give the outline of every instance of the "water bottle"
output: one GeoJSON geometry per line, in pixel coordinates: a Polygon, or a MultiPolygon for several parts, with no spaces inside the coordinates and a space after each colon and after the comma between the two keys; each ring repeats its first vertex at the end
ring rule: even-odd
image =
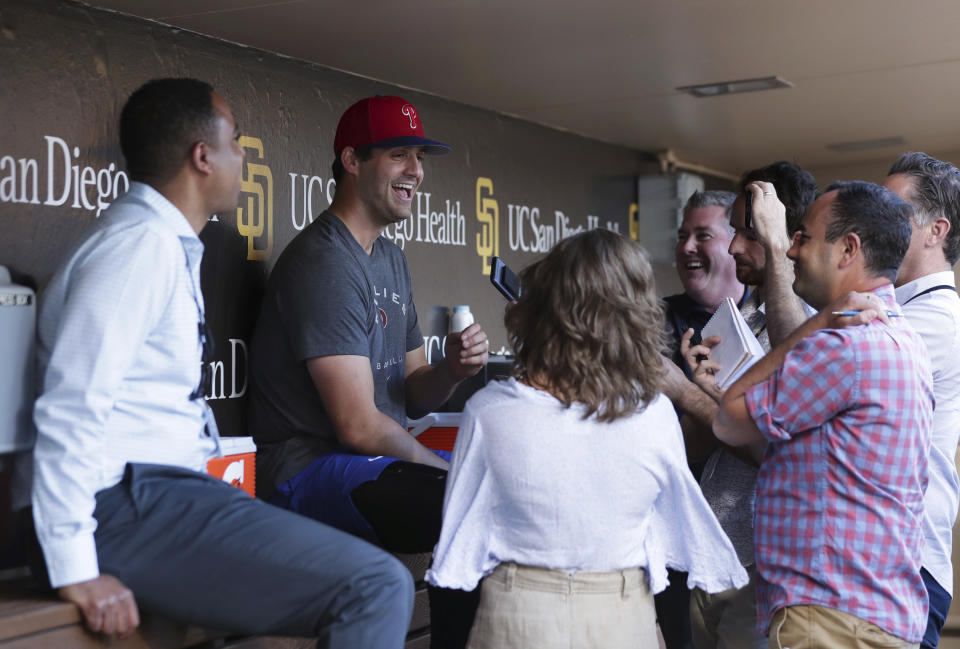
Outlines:
{"type": "Polygon", "coordinates": [[[450,320],[449,333],[454,334],[462,331],[469,326],[474,323],[474,317],[468,305],[462,305],[453,307],[453,312],[450,320]]]}

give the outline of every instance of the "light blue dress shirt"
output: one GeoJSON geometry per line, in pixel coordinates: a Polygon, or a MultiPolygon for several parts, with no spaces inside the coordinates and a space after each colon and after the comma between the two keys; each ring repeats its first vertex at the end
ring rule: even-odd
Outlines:
{"type": "Polygon", "coordinates": [[[201,471],[217,448],[215,423],[204,399],[190,400],[201,374],[201,346],[197,327],[203,308],[199,274],[203,245],[181,211],[148,184],[132,183],[129,192],[117,201],[87,231],[50,282],[42,298],[38,319],[38,359],[42,392],[33,411],[38,434],[35,450],[33,504],[37,532],[53,587],[85,581],[99,576],[95,544],[95,494],[120,482],[127,462],[166,464],[201,471]]]}

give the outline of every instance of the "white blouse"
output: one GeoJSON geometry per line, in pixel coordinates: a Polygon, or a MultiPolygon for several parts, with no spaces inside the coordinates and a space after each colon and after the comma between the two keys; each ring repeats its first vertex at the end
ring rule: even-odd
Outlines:
{"type": "Polygon", "coordinates": [[[467,401],[454,451],[445,495],[442,530],[426,580],[435,586],[471,590],[501,562],[572,571],[609,571],[642,566],[648,571],[652,593],[661,592],[667,585],[667,567],[689,572],[688,584],[713,593],[744,585],[748,580],[732,546],[703,497],[688,468],[678,420],[669,399],[660,394],[642,412],[608,423],[582,418],[585,410],[579,403],[567,408],[551,395],[512,379],[487,385],[467,401]]]}

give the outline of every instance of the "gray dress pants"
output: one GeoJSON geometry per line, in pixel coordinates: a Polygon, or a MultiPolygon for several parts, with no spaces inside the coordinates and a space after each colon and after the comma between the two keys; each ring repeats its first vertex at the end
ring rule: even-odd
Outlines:
{"type": "Polygon", "coordinates": [[[145,464],[130,464],[121,483],[98,493],[94,516],[99,523],[95,535],[101,573],[114,575],[133,591],[139,606],[183,623],[241,633],[318,637],[318,647],[353,649],[401,649],[412,613],[413,585],[409,571],[391,555],[350,535],[262,502],[210,476],[174,467],[145,464]]]}

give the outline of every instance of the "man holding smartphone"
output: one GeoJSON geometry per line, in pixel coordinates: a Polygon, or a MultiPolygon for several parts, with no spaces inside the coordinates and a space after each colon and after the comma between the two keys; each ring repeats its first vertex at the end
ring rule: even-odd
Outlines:
{"type": "Polygon", "coordinates": [[[768,317],[764,327],[769,329],[769,339],[774,346],[810,316],[793,290],[793,262],[785,255],[791,244],[791,237],[798,227],[805,213],[819,194],[812,176],[798,165],[784,161],[778,161],[746,173],[740,182],[741,192],[731,209],[731,226],[736,230],[728,250],[735,260],[737,277],[741,282],[758,288],[752,309],[757,310],[761,304],[768,317]],[[775,210],[762,205],[757,209],[746,210],[748,196],[753,197],[748,187],[753,182],[769,183],[772,187],[762,191],[774,192],[779,204],[775,210]]]}
{"type": "MultiPolygon", "coordinates": [[[[461,381],[479,372],[488,360],[488,340],[479,323],[447,338],[442,362],[428,366],[412,294],[412,284],[404,253],[381,235],[386,227],[410,218],[412,202],[424,176],[423,156],[449,152],[449,145],[425,138],[418,111],[401,97],[377,96],[358,101],[341,116],[334,141],[336,193],[332,206],[289,244],[273,269],[251,345],[249,427],[258,444],[258,481],[270,502],[329,524],[397,552],[430,552],[439,537],[447,461],[422,445],[406,431],[406,418],[424,416],[447,400],[461,381]]],[[[446,607],[455,593],[441,599],[431,596],[431,609],[435,613],[432,634],[434,646],[455,647],[466,641],[474,604],[468,600],[463,622],[446,607]],[[444,622],[459,629],[448,638],[444,622]]]]}
{"type": "MultiPolygon", "coordinates": [[[[764,349],[768,351],[814,312],[805,306],[792,289],[793,267],[786,254],[790,239],[819,193],[816,184],[809,172],[792,163],[780,161],[746,172],[739,184],[741,190],[732,207],[729,223],[735,232],[728,249],[735,262],[737,279],[754,289],[740,306],[741,314],[764,349]]],[[[743,588],[712,594],[696,588],[692,591],[691,610],[693,638],[696,649],[715,649],[719,647],[767,647],[767,638],[757,631],[753,516],[759,456],[718,444],[707,459],[700,481],[704,495],[734,546],[751,579],[743,588]]],[[[710,411],[701,414],[705,423],[713,420],[718,406],[711,402],[710,411]]],[[[689,352],[695,380],[700,380],[698,363],[689,352]]],[[[718,399],[721,394],[709,383],[704,390],[718,399]]],[[[709,350],[695,346],[693,352],[704,352],[700,359],[709,360],[709,350]]]]}

